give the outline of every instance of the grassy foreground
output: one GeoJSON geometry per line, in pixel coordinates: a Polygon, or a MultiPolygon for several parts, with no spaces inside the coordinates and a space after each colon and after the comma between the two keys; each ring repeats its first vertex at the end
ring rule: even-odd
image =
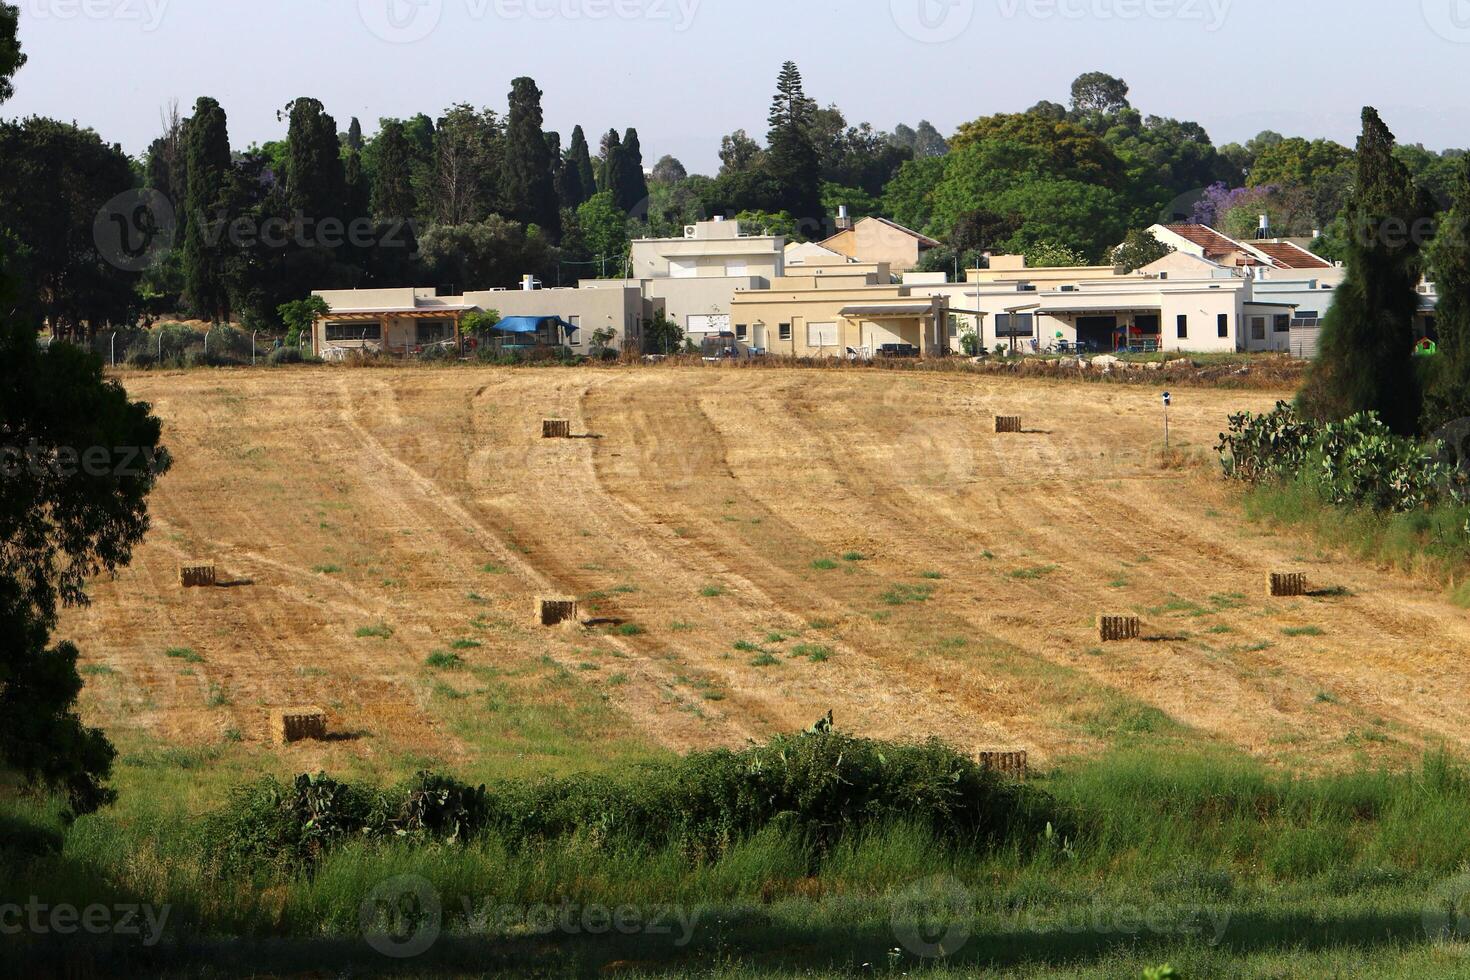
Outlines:
{"type": "MultiPolygon", "coordinates": [[[[422,975],[591,976],[607,973],[753,977],[890,974],[1133,977],[1168,962],[1180,976],[1460,976],[1469,971],[1470,851],[1470,771],[1437,754],[1409,772],[1369,771],[1306,779],[1274,774],[1235,754],[1124,746],[1100,759],[1043,775],[1030,782],[1071,825],[1069,831],[1011,828],[1008,838],[987,847],[929,823],[890,820],[816,840],[810,830],[779,818],[700,857],[679,843],[657,844],[588,826],[534,840],[487,828],[463,843],[348,838],[321,854],[310,869],[223,872],[207,856],[207,822],[181,797],[149,792],[148,766],[130,768],[118,808],[65,825],[51,803],[10,801],[0,809],[0,926],[27,920],[1,937],[0,973],[223,975],[321,970],[422,975]],[[64,906],[107,908],[105,929],[64,931],[50,916],[64,906]],[[134,907],[135,934],[123,929],[124,910],[134,907]]],[[[159,788],[178,760],[158,760],[159,788]]]]}

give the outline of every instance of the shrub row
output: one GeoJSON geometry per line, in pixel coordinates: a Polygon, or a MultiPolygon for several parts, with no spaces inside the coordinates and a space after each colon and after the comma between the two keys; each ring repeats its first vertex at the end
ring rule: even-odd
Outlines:
{"type": "Polygon", "coordinates": [[[902,821],[928,826],[940,840],[981,850],[1009,842],[1035,842],[1069,825],[1052,799],[1035,788],[1006,781],[936,741],[913,745],[877,742],[828,731],[781,738],[740,752],[721,750],[691,754],[672,764],[643,766],[621,773],[504,782],[474,788],[428,772],[389,792],[356,788],[324,776],[299,776],[290,786],[268,778],[238,789],[227,806],[205,820],[206,845],[225,871],[269,869],[279,873],[307,870],[332,846],[349,838],[415,837],[430,841],[465,841],[482,832],[496,833],[515,846],[575,837],[595,848],[653,850],[673,846],[694,858],[712,857],[766,828],[779,825],[803,836],[819,856],[845,835],[902,821]]]}
{"type": "Polygon", "coordinates": [[[1337,506],[1359,506],[1382,512],[1405,513],[1441,504],[1461,504],[1470,499],[1465,478],[1455,464],[1453,448],[1439,443],[1428,445],[1396,435],[1373,413],[1360,413],[1340,422],[1322,424],[1302,418],[1287,403],[1278,403],[1272,412],[1263,414],[1241,413],[1229,417],[1230,432],[1222,434],[1218,450],[1227,477],[1253,484],[1300,481],[1313,489],[1323,502],[1337,506]]]}

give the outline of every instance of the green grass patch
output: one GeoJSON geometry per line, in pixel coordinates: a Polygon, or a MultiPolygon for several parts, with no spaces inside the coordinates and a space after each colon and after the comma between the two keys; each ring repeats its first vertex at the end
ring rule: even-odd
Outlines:
{"type": "Polygon", "coordinates": [[[1016,580],[1031,581],[1043,579],[1057,571],[1057,565],[1042,565],[1013,570],[1009,573],[1009,577],[1016,580]]]}
{"type": "Polygon", "coordinates": [[[723,586],[715,585],[709,585],[702,588],[699,593],[701,597],[708,598],[716,598],[724,596],[726,592],[723,586]]]}
{"type": "Polygon", "coordinates": [[[457,651],[462,651],[476,649],[482,647],[482,642],[471,639],[457,639],[450,644],[451,649],[457,651]]]}
{"type": "Polygon", "coordinates": [[[844,561],[851,563],[861,562],[867,560],[866,556],[862,552],[850,551],[845,553],[841,556],[844,561]]]}
{"type": "Polygon", "coordinates": [[[1302,626],[1300,627],[1288,627],[1281,630],[1283,635],[1289,637],[1319,637],[1325,635],[1325,631],[1316,626],[1302,626]]]}
{"type": "Polygon", "coordinates": [[[760,668],[779,665],[781,663],[780,659],[768,652],[762,652],[749,661],[750,666],[760,668]]]}
{"type": "Polygon", "coordinates": [[[182,660],[182,661],[193,664],[205,663],[205,658],[190,647],[175,647],[165,650],[165,656],[172,659],[182,660]]]}
{"type": "Polygon", "coordinates": [[[792,648],[790,655],[793,659],[804,658],[813,663],[820,663],[828,661],[834,654],[832,648],[824,645],[812,644],[801,644],[792,648]]]}
{"type": "Polygon", "coordinates": [[[635,623],[624,623],[615,627],[612,632],[616,635],[626,637],[633,637],[642,635],[646,633],[645,628],[635,623]]]}
{"type": "Polygon", "coordinates": [[[891,606],[900,606],[931,601],[934,589],[931,585],[917,586],[904,583],[897,583],[881,594],[879,598],[885,604],[891,606]]]}
{"type": "Polygon", "coordinates": [[[920,573],[920,577],[927,580],[941,580],[945,577],[942,573],[935,571],[925,571],[920,573]]]}
{"type": "Polygon", "coordinates": [[[340,566],[335,564],[322,564],[313,566],[312,571],[317,574],[328,575],[333,575],[342,573],[344,569],[340,566]]]}
{"type": "Polygon", "coordinates": [[[103,664],[87,664],[79,667],[79,673],[84,676],[95,677],[116,675],[116,671],[112,668],[103,664]]]}
{"type": "Polygon", "coordinates": [[[358,638],[368,638],[387,639],[392,637],[394,632],[390,626],[380,623],[378,624],[361,627],[356,630],[355,636],[358,638]]]}
{"type": "Polygon", "coordinates": [[[833,559],[827,558],[822,558],[812,562],[811,567],[816,570],[828,571],[829,570],[834,570],[840,567],[839,562],[833,559]]]}
{"type": "Polygon", "coordinates": [[[461,670],[464,666],[464,661],[458,654],[450,651],[437,650],[430,653],[424,661],[426,667],[439,670],[461,670]]]}

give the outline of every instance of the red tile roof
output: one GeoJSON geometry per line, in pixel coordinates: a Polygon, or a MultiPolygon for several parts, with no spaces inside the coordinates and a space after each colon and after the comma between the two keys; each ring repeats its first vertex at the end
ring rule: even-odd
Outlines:
{"type": "Polygon", "coordinates": [[[1293,243],[1285,242],[1251,242],[1251,246],[1269,257],[1282,268],[1294,270],[1301,269],[1318,269],[1333,268],[1331,263],[1293,243]]]}
{"type": "Polygon", "coordinates": [[[1237,242],[1204,224],[1176,224],[1164,226],[1170,231],[1201,247],[1204,251],[1205,257],[1215,259],[1228,255],[1247,251],[1237,242]]]}

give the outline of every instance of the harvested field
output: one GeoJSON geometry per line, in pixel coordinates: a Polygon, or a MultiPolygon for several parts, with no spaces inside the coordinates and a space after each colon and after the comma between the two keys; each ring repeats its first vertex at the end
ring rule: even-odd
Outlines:
{"type": "Polygon", "coordinates": [[[509,765],[563,768],[627,753],[728,745],[804,728],[831,707],[842,730],[888,738],[939,736],[959,747],[1024,746],[1034,768],[1132,737],[1217,742],[1305,770],[1369,757],[1407,757],[1431,743],[1470,744],[1470,624],[1430,586],[1319,553],[1308,541],[1245,523],[1209,458],[1228,412],[1268,409],[1285,391],[1188,390],[1170,412],[1177,453],[1162,463],[1158,393],[1148,388],[931,372],[753,371],[657,367],[626,369],[334,369],[124,374],[129,392],[153,403],[177,463],[151,500],[155,527],[129,569],[92,587],[93,606],[66,614],[60,635],[77,641],[92,672],[82,698],[87,720],[117,735],[186,746],[218,743],[228,732],[252,747],[270,745],[269,711],[292,705],[322,705],[338,738],[289,746],[292,768],[437,760],[471,774],[509,765]],[[543,596],[577,597],[586,628],[540,630],[526,616],[543,596]],[[1098,646],[1097,610],[1143,616],[1147,640],[1098,646]],[[1277,568],[1307,568],[1318,596],[1270,599],[1260,584],[1277,568]],[[233,587],[180,590],[178,567],[211,555],[233,587]],[[564,419],[590,439],[528,439],[527,419],[564,419]],[[1028,430],[997,438],[993,418],[1020,414],[1028,430]],[[197,651],[187,665],[164,651],[197,651]]]}

